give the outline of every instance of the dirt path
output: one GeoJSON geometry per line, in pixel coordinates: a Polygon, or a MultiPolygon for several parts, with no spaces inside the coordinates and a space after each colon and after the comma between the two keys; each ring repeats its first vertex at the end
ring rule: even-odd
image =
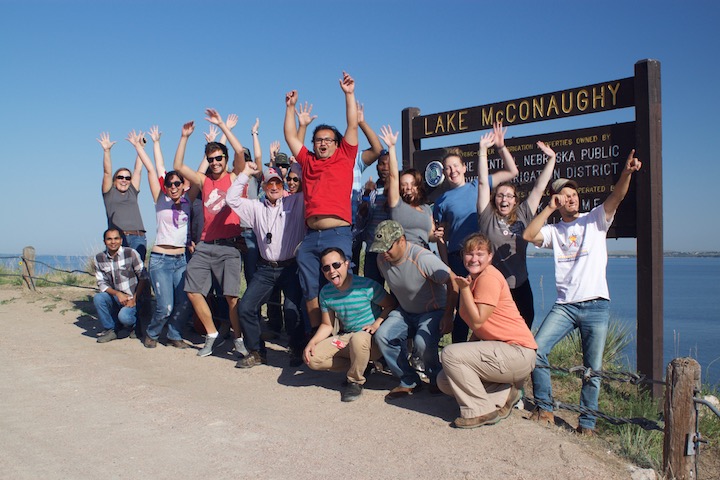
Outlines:
{"type": "Polygon", "coordinates": [[[44,290],[42,294],[29,294],[13,287],[0,287],[0,478],[34,478],[317,478],[371,479],[378,478],[549,479],[587,478],[630,479],[627,464],[609,453],[601,440],[585,441],[561,429],[542,427],[522,418],[519,411],[496,426],[465,431],[448,427],[459,412],[453,399],[423,392],[395,404],[385,404],[384,395],[397,382],[383,374],[373,374],[361,399],[345,405],[338,400],[342,375],[289,368],[287,354],[279,349],[268,353],[270,365],[245,370],[235,369],[233,357],[227,350],[208,358],[198,358],[192,349],[181,351],[167,346],[146,350],[138,340],[125,339],[97,345],[98,322],[76,307],[87,307],[86,292],[68,288],[44,290]]]}

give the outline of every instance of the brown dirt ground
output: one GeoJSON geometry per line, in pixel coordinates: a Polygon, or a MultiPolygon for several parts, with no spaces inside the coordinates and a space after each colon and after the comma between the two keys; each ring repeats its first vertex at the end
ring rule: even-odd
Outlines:
{"type": "MultiPolygon", "coordinates": [[[[630,479],[629,465],[611,453],[602,439],[582,439],[562,428],[546,428],[524,419],[518,410],[498,425],[471,430],[459,430],[448,427],[459,411],[453,398],[423,392],[389,405],[383,397],[396,383],[389,375],[373,374],[361,399],[348,405],[339,401],[340,374],[290,368],[284,347],[272,344],[268,364],[247,370],[235,369],[229,341],[211,357],[197,358],[193,349],[180,350],[160,345],[155,349],[145,349],[139,340],[123,339],[100,345],[94,341],[100,329],[87,297],[88,291],[64,287],[43,289],[41,293],[30,293],[15,287],[0,286],[0,412],[0,478],[134,478],[149,476],[160,478],[317,478],[341,476],[348,479],[383,478],[540,479],[594,478],[630,479]]],[[[203,339],[190,336],[199,348],[203,339]]]]}

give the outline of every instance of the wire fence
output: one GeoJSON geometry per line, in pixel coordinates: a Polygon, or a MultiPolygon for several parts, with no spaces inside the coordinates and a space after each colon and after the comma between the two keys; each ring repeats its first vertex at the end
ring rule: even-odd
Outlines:
{"type": "MultiPolygon", "coordinates": [[[[97,287],[90,287],[68,282],[62,282],[48,279],[46,276],[38,276],[26,274],[4,273],[0,273],[0,277],[15,277],[29,280],[33,289],[35,289],[37,281],[64,286],[68,286],[96,291],[97,291],[97,287]]],[[[58,268],[51,265],[45,262],[27,258],[23,256],[0,256],[0,260],[19,260],[27,265],[31,264],[36,265],[41,265],[53,272],[59,272],[73,275],[78,274],[87,275],[94,278],[94,275],[84,270],[74,269],[71,270],[58,268]]]]}

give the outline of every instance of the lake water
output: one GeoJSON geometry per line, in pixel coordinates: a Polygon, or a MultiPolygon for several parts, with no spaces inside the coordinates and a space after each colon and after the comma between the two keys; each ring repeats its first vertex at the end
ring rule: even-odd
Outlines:
{"type": "MultiPolygon", "coordinates": [[[[677,357],[690,356],[698,360],[702,368],[703,381],[712,385],[720,385],[720,308],[717,303],[720,299],[720,258],[702,257],[667,257],[664,261],[664,358],[666,363],[677,357]]],[[[629,327],[634,338],[626,353],[630,367],[635,368],[636,295],[636,258],[610,257],[607,274],[611,298],[611,317],[629,327]]],[[[556,299],[553,258],[549,257],[528,257],[528,266],[534,294],[536,314],[535,325],[539,325],[556,299]]],[[[89,257],[81,256],[37,256],[38,261],[64,270],[85,269],[89,257]]],[[[0,265],[10,269],[17,269],[19,260],[12,255],[0,254],[0,265]]],[[[35,272],[40,275],[50,271],[47,267],[37,263],[35,272]]]]}
{"type": "MultiPolygon", "coordinates": [[[[664,263],[664,359],[666,364],[674,358],[689,356],[695,358],[701,364],[703,381],[712,385],[720,385],[720,309],[717,303],[720,298],[720,258],[702,257],[665,257],[664,263]]],[[[629,327],[633,337],[632,344],[626,352],[630,366],[634,368],[636,359],[635,340],[637,308],[636,303],[636,258],[610,257],[608,263],[607,276],[611,299],[611,318],[629,327]]],[[[536,314],[534,326],[539,324],[552,306],[556,298],[553,259],[549,257],[532,257],[527,260],[535,301],[536,314]]]]}

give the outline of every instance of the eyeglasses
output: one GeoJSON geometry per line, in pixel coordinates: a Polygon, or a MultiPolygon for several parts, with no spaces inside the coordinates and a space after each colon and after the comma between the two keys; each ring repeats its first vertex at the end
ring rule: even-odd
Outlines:
{"type": "Polygon", "coordinates": [[[268,245],[272,243],[272,233],[268,232],[266,234],[265,241],[268,245]]]}
{"type": "Polygon", "coordinates": [[[133,178],[130,176],[117,175],[115,178],[118,180],[124,180],[129,181],[133,178]]]}
{"type": "Polygon", "coordinates": [[[282,188],[283,184],[283,183],[281,180],[274,178],[266,182],[266,185],[269,186],[274,186],[277,188],[282,188]]]}
{"type": "Polygon", "coordinates": [[[168,182],[166,185],[166,187],[178,187],[184,184],[182,183],[184,182],[176,181],[171,181],[173,182],[168,182]]]}
{"type": "Polygon", "coordinates": [[[208,164],[209,163],[218,162],[222,162],[222,161],[225,157],[224,153],[223,155],[216,156],[212,157],[207,157],[208,164]]]}
{"type": "Polygon", "coordinates": [[[514,194],[504,194],[498,193],[497,195],[496,193],[496,198],[501,199],[512,199],[516,197],[516,195],[514,194]]]}
{"type": "Polygon", "coordinates": [[[287,180],[287,182],[300,182],[300,178],[298,177],[288,177],[287,180]]]}
{"type": "Polygon", "coordinates": [[[324,144],[322,143],[330,144],[335,142],[336,140],[333,138],[316,138],[315,140],[314,138],[314,143],[319,144],[324,144]]]}
{"type": "Polygon", "coordinates": [[[342,266],[343,262],[334,262],[332,263],[327,265],[323,265],[322,268],[322,272],[327,273],[331,271],[331,268],[335,270],[337,270],[342,266]]]}

